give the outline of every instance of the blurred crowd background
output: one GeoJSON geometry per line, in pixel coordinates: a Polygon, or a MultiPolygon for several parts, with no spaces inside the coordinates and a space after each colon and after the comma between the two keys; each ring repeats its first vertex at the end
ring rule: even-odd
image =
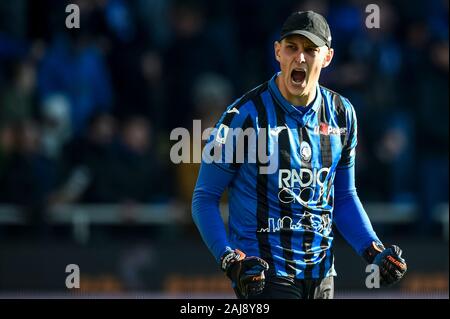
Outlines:
{"type": "Polygon", "coordinates": [[[408,234],[432,236],[437,234],[432,215],[438,205],[448,204],[449,105],[448,94],[449,51],[448,32],[449,1],[445,0],[412,1],[312,0],[301,1],[267,0],[72,0],[0,1],[0,205],[16,205],[25,209],[30,223],[43,226],[47,209],[59,204],[90,204],[113,203],[121,205],[176,203],[185,213],[185,219],[190,220],[190,202],[198,168],[196,164],[173,165],[169,157],[171,130],[177,127],[192,129],[192,119],[202,119],[202,129],[212,126],[229,103],[272,76],[278,69],[273,53],[273,43],[277,38],[284,19],[294,10],[314,10],[326,16],[331,28],[335,55],[331,65],[322,72],[321,84],[349,98],[355,107],[359,122],[359,142],[357,160],[357,182],[359,195],[363,202],[415,205],[419,214],[410,228],[400,230],[408,234]],[[380,29],[365,28],[366,5],[372,2],[379,6],[381,15],[380,29]],[[65,8],[70,2],[79,5],[81,17],[80,29],[67,29],[65,8]]]}

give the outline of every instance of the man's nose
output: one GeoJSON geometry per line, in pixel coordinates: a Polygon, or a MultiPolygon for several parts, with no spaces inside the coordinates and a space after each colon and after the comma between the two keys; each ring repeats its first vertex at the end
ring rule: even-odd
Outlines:
{"type": "Polygon", "coordinates": [[[298,55],[296,57],[296,62],[301,63],[305,62],[305,58],[304,53],[303,51],[300,51],[298,55]]]}

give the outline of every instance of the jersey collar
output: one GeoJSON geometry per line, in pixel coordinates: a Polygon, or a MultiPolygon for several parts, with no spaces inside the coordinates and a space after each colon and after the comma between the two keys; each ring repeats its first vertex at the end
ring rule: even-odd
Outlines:
{"type": "Polygon", "coordinates": [[[269,90],[272,96],[279,106],[287,113],[297,121],[303,126],[307,123],[312,116],[316,113],[321,105],[322,101],[322,97],[318,84],[316,87],[316,96],[313,102],[312,106],[305,114],[301,114],[292,104],[283,97],[276,83],[276,77],[282,72],[278,72],[270,79],[269,84],[269,90]]]}

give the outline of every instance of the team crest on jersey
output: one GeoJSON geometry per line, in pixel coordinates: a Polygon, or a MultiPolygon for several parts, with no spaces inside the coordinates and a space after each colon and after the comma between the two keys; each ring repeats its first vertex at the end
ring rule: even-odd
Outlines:
{"type": "Polygon", "coordinates": [[[302,161],[307,162],[309,162],[311,159],[312,151],[310,146],[306,141],[302,141],[300,147],[300,154],[302,161]]]}

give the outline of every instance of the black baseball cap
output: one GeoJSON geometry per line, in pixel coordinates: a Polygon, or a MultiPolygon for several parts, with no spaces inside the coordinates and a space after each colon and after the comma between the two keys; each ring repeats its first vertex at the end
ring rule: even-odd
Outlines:
{"type": "Polygon", "coordinates": [[[314,43],[315,45],[320,46],[327,45],[325,46],[331,47],[331,32],[328,24],[325,18],[321,15],[315,12],[311,11],[299,11],[293,13],[287,18],[282,27],[280,41],[287,36],[295,34],[302,35],[306,37],[314,43]]]}

